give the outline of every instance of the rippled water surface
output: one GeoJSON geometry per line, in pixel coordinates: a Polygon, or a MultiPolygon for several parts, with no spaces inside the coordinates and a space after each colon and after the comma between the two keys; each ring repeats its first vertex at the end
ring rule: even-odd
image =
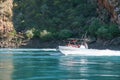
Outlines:
{"type": "Polygon", "coordinates": [[[76,55],[78,56],[66,56],[60,55],[60,53],[54,49],[0,49],[0,80],[77,80],[75,79],[80,80],[119,80],[120,78],[120,56],[82,56],[76,55]]]}

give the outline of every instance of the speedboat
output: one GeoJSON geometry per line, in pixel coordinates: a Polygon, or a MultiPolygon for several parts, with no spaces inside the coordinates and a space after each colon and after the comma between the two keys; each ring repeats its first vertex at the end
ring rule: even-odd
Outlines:
{"type": "Polygon", "coordinates": [[[68,44],[64,46],[58,46],[58,49],[62,54],[67,55],[74,55],[87,56],[120,56],[120,51],[111,50],[107,49],[103,50],[93,49],[88,49],[87,43],[83,42],[80,43],[82,44],[77,44],[76,42],[78,41],[70,41],[72,40],[68,41],[68,44]]]}
{"type": "Polygon", "coordinates": [[[84,45],[80,45],[82,46],[78,48],[79,47],[66,46],[58,46],[58,50],[63,54],[65,55],[74,54],[80,54],[81,50],[86,50],[87,49],[84,45]]]}
{"type": "Polygon", "coordinates": [[[83,42],[79,42],[79,43],[77,42],[82,40],[78,39],[72,39],[74,38],[68,40],[68,44],[64,46],[58,46],[58,50],[63,54],[65,55],[72,54],[78,54],[82,51],[80,50],[88,49],[88,46],[86,42],[85,41],[83,42]]]}

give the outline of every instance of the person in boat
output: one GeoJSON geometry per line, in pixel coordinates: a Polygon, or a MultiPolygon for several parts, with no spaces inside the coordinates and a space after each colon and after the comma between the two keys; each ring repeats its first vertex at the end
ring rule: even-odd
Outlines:
{"type": "Polygon", "coordinates": [[[88,46],[87,44],[84,40],[80,43],[82,44],[80,44],[78,39],[70,39],[68,42],[68,44],[66,46],[78,48],[88,48],[88,46]]]}
{"type": "Polygon", "coordinates": [[[75,47],[78,48],[78,46],[76,42],[78,41],[76,40],[70,40],[67,45],[67,46],[71,47],[75,47]]]}
{"type": "Polygon", "coordinates": [[[73,40],[69,40],[67,45],[66,46],[78,48],[80,48],[80,45],[76,43],[79,42],[75,39],[71,39],[73,40]]]}

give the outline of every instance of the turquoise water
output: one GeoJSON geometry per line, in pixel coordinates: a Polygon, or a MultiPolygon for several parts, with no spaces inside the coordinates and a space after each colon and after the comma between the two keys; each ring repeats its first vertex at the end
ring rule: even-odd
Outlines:
{"type": "Polygon", "coordinates": [[[110,57],[106,56],[107,57],[103,56],[82,56],[76,55],[78,56],[66,56],[60,55],[60,53],[54,49],[0,49],[0,80],[119,80],[120,78],[120,57],[114,56],[110,57]]]}

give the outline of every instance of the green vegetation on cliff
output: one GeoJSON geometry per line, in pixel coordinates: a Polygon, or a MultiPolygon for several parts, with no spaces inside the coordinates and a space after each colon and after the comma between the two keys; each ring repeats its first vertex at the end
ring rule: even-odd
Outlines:
{"type": "Polygon", "coordinates": [[[112,38],[120,36],[120,32],[117,25],[110,22],[109,23],[108,16],[105,17],[107,17],[105,21],[107,22],[103,22],[99,19],[97,11],[97,0],[14,0],[14,18],[13,16],[14,24],[15,28],[17,32],[25,32],[27,37],[30,39],[35,37],[39,37],[41,40],[45,40],[45,41],[53,39],[63,39],[71,37],[81,37],[87,30],[88,34],[88,35],[93,36],[97,38],[106,39],[112,39],[112,38]]]}

